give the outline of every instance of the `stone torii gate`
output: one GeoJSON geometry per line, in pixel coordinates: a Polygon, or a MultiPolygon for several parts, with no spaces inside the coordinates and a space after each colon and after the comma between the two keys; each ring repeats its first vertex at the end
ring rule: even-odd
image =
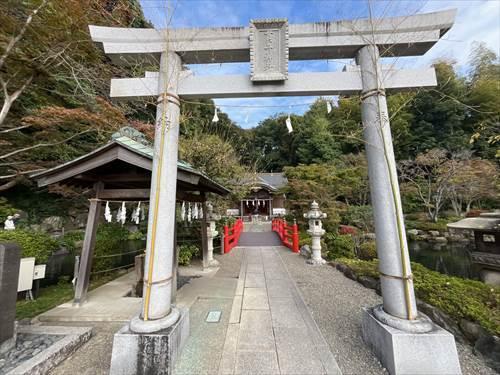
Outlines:
{"type": "Polygon", "coordinates": [[[111,372],[123,374],[141,373],[156,374],[170,373],[176,356],[189,330],[187,313],[172,306],[172,264],[175,215],[176,170],[181,99],[314,95],[360,95],[372,202],[375,222],[383,305],[365,310],[363,320],[363,337],[391,374],[406,373],[445,374],[460,372],[454,338],[417,311],[416,305],[385,94],[386,90],[400,90],[437,85],[434,68],[398,70],[380,65],[380,55],[388,57],[423,55],[452,27],[455,16],[455,10],[395,18],[300,24],[288,24],[287,19],[253,20],[248,27],[189,29],[142,29],[89,26],[92,39],[102,44],[105,53],[117,64],[159,64],[159,72],[147,72],[143,78],[111,79],[111,96],[117,98],[158,97],[151,190],[142,313],[115,335],[111,372]],[[342,59],[355,57],[357,65],[340,72],[288,73],[288,60],[342,59]],[[250,75],[196,76],[182,69],[182,64],[228,63],[229,62],[250,62],[250,75]]]}

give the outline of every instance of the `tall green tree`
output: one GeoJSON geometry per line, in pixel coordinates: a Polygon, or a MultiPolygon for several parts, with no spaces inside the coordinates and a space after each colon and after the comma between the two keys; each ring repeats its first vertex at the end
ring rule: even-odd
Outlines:
{"type": "Polygon", "coordinates": [[[469,94],[467,98],[468,110],[468,115],[465,122],[474,132],[471,138],[471,142],[476,155],[489,159],[493,159],[498,152],[500,141],[500,65],[498,55],[493,51],[489,49],[482,43],[477,43],[473,48],[470,59],[471,70],[469,80],[467,84],[469,94]]]}
{"type": "Polygon", "coordinates": [[[441,148],[451,151],[456,151],[468,148],[468,137],[471,133],[471,129],[464,128],[464,122],[467,112],[464,104],[466,97],[466,88],[465,79],[458,76],[451,62],[441,61],[434,64],[438,84],[436,88],[422,90],[416,95],[411,107],[413,118],[411,122],[411,131],[407,147],[409,156],[414,157],[421,152],[435,148],[441,148]]]}

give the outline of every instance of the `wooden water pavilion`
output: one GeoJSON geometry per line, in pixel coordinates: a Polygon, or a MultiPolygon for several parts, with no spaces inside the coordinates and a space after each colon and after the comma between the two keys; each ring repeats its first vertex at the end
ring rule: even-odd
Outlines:
{"type": "MultiPolygon", "coordinates": [[[[92,189],[93,193],[90,203],[75,292],[74,303],[79,305],[85,301],[90,278],[97,226],[101,217],[102,203],[108,200],[125,201],[148,201],[150,196],[150,188],[153,153],[153,149],[142,133],[130,127],[125,127],[113,135],[110,142],[89,153],[71,161],[32,176],[40,188],[56,183],[69,186],[92,189]]],[[[207,194],[211,193],[223,196],[228,195],[230,191],[187,163],[180,161],[177,164],[177,190],[176,197],[178,201],[201,202],[203,209],[203,213],[207,212],[206,207],[207,194]]],[[[201,228],[203,260],[205,266],[207,251],[207,231],[202,229],[207,227],[205,214],[203,215],[201,228]]]]}

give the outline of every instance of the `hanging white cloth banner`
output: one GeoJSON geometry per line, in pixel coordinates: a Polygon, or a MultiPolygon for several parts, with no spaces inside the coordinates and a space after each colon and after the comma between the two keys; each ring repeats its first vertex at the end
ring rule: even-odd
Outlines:
{"type": "Polygon", "coordinates": [[[292,127],[290,115],[288,115],[288,117],[285,122],[286,124],[287,130],[288,128],[288,133],[292,133],[293,131],[293,127],[292,127]]]}
{"type": "Polygon", "coordinates": [[[185,203],[183,200],[181,207],[181,211],[180,213],[182,222],[183,220],[184,222],[186,217],[185,212],[186,206],[185,208],[185,203]]]}
{"type": "Polygon", "coordinates": [[[132,221],[135,222],[136,225],[138,225],[140,221],[141,203],[142,202],[139,202],[136,209],[134,211],[132,215],[132,221]]]}
{"type": "Polygon", "coordinates": [[[121,208],[119,208],[116,214],[116,222],[120,222],[121,218],[121,208]]]}
{"type": "Polygon", "coordinates": [[[193,218],[194,220],[198,219],[198,204],[196,203],[194,203],[193,214],[193,218]]]}
{"type": "Polygon", "coordinates": [[[141,221],[144,221],[145,219],[145,217],[146,207],[142,209],[141,212],[141,221]]]}
{"type": "Polygon", "coordinates": [[[332,106],[330,101],[328,99],[326,102],[327,110],[328,115],[332,110],[332,106]]]}
{"type": "Polygon", "coordinates": [[[199,218],[202,219],[203,219],[203,207],[201,203],[200,202],[199,214],[199,218]]]}
{"type": "Polygon", "coordinates": [[[188,204],[187,219],[188,222],[191,222],[192,214],[191,203],[189,202],[188,204]]]}
{"type": "Polygon", "coordinates": [[[109,205],[109,202],[106,202],[105,212],[104,215],[106,222],[110,223],[112,220],[112,216],[109,205]]]}
{"type": "Polygon", "coordinates": [[[121,213],[119,221],[120,221],[122,225],[125,223],[126,219],[126,209],[125,202],[122,202],[121,213]]]}
{"type": "Polygon", "coordinates": [[[214,115],[212,121],[212,122],[217,123],[219,120],[217,110],[218,112],[217,106],[215,106],[215,110],[214,115]]]}

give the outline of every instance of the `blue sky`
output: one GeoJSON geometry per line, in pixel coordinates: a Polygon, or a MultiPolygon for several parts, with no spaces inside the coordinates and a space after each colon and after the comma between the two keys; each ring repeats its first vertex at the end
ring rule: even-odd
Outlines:
{"type": "MultiPolygon", "coordinates": [[[[158,28],[164,28],[168,23],[172,27],[193,27],[246,26],[252,18],[287,18],[290,23],[299,23],[361,18],[369,17],[368,0],[184,0],[140,0],[145,16],[158,28]]],[[[427,0],[399,1],[371,0],[371,6],[374,17],[408,15],[454,8],[458,9],[456,23],[447,35],[424,56],[419,58],[406,58],[398,60],[397,64],[401,66],[429,66],[436,58],[444,58],[456,60],[459,71],[466,72],[469,55],[473,41],[482,41],[498,53],[500,48],[500,0],[427,0]]],[[[286,98],[219,99],[215,102],[239,125],[246,128],[255,126],[264,119],[276,113],[293,113],[300,114],[307,110],[308,105],[298,106],[293,105],[313,102],[315,97],[292,97],[286,98]],[[224,107],[225,106],[272,106],[274,107],[224,107]]],[[[189,66],[197,74],[249,74],[249,64],[213,64],[189,66]]],[[[347,61],[291,61],[289,67],[290,72],[313,71],[329,71],[340,70],[347,61]]]]}

